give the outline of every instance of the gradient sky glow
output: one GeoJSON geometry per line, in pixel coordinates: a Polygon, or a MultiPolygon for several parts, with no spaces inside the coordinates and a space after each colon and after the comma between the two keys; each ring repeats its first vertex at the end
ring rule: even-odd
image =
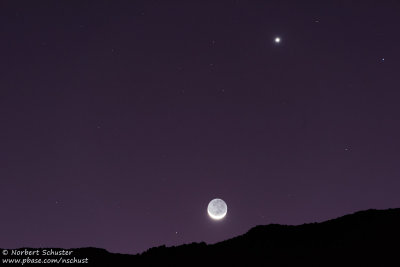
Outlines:
{"type": "Polygon", "coordinates": [[[104,248],[112,252],[135,253],[164,244],[169,246],[202,241],[212,243],[236,236],[259,224],[298,224],[326,220],[364,209],[399,207],[400,199],[400,50],[400,3],[396,1],[291,1],[72,1],[6,1],[0,1],[0,198],[1,207],[0,248],[55,247],[71,248],[91,246],[104,248]],[[227,202],[229,212],[222,221],[213,221],[207,214],[207,205],[212,198],[220,198],[227,202]]]}

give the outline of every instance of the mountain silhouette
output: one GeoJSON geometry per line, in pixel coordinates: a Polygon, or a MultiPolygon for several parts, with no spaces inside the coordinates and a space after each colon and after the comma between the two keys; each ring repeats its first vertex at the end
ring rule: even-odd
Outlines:
{"type": "MultiPolygon", "coordinates": [[[[385,210],[367,210],[319,223],[313,223],[294,226],[273,224],[256,226],[243,235],[214,244],[194,243],[170,247],[162,246],[151,248],[140,254],[135,255],[111,253],[103,249],[95,248],[83,248],[73,249],[72,255],[64,258],[88,258],[88,264],[78,264],[84,266],[198,266],[334,266],[400,266],[400,209],[389,209],[385,210]]],[[[21,248],[20,251],[25,249],[36,250],[31,248],[21,248]]],[[[2,260],[9,256],[2,255],[2,260]]]]}

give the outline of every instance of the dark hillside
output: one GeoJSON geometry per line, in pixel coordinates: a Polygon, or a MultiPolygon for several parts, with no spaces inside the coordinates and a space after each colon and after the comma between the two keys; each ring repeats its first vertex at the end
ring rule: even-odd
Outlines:
{"type": "Polygon", "coordinates": [[[92,248],[86,248],[74,249],[73,256],[77,258],[89,258],[89,266],[364,266],[399,266],[400,259],[397,255],[400,248],[400,209],[391,209],[387,210],[367,210],[320,223],[307,224],[296,226],[278,225],[274,224],[262,226],[256,226],[243,235],[218,243],[210,245],[203,243],[195,243],[172,247],[161,246],[149,249],[143,253],[136,255],[114,254],[102,249],[92,248]]]}

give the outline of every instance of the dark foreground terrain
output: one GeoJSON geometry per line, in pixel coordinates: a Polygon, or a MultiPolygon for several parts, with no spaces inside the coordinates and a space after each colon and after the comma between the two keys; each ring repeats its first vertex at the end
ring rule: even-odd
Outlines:
{"type": "MultiPolygon", "coordinates": [[[[67,264],[67,266],[77,265],[84,266],[320,266],[400,266],[400,209],[391,209],[387,210],[368,210],[320,223],[305,224],[298,226],[275,225],[257,226],[249,230],[246,234],[215,244],[195,243],[172,247],[163,246],[152,248],[141,254],[131,255],[110,253],[103,249],[91,248],[85,248],[73,249],[70,255],[23,256],[9,255],[16,252],[10,249],[2,253],[0,265],[20,266],[21,264],[4,263],[4,259],[22,259],[30,257],[32,265],[27,262],[23,266],[63,266],[65,264],[33,264],[35,259],[51,258],[57,260],[68,259],[70,263],[74,261],[78,264],[67,264]]],[[[45,249],[21,248],[19,253],[33,253],[36,249],[40,255],[45,249]]],[[[54,253],[63,249],[46,249],[47,253],[54,253]]]]}

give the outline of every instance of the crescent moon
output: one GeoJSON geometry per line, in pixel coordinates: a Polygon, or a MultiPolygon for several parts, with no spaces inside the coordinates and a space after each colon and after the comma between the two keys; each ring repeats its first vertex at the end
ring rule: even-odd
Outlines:
{"type": "Polygon", "coordinates": [[[215,220],[220,220],[224,218],[226,216],[227,212],[227,206],[225,202],[221,199],[220,199],[216,198],[218,199],[213,199],[208,205],[207,211],[210,217],[215,220]]]}

